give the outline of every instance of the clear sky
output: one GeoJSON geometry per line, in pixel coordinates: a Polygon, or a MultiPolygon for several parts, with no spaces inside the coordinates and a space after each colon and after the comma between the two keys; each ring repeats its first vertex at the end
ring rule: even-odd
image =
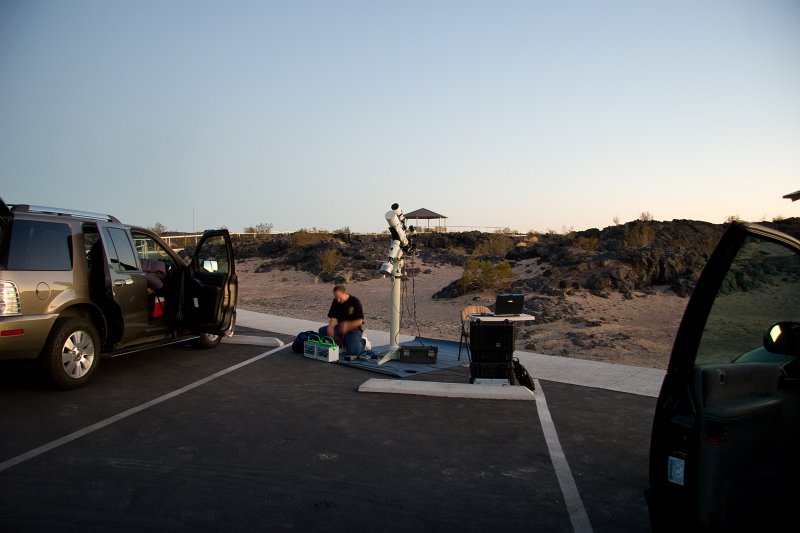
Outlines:
{"type": "Polygon", "coordinates": [[[112,213],[126,222],[186,231],[225,226],[234,231],[266,221],[277,230],[349,227],[356,232],[385,230],[384,212],[396,201],[406,212],[423,206],[448,216],[450,226],[506,226],[522,231],[600,228],[650,212],[656,220],[687,218],[721,222],[730,214],[754,221],[800,215],[800,205],[780,197],[800,188],[800,0],[413,1],[0,0],[0,196],[9,203],[30,203],[112,213]]]}

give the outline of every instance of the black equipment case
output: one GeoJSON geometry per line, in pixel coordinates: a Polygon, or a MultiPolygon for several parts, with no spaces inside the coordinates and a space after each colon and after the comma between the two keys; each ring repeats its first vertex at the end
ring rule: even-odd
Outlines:
{"type": "Polygon", "coordinates": [[[515,344],[515,331],[514,324],[509,321],[482,321],[478,320],[470,322],[470,353],[472,361],[479,363],[508,363],[512,361],[515,344]]]}

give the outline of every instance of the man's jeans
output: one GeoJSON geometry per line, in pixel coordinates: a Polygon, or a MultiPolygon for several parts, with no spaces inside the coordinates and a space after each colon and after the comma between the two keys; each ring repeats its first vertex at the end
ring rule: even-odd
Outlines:
{"type": "MultiPolygon", "coordinates": [[[[364,345],[362,338],[363,333],[359,328],[348,332],[344,337],[344,343],[345,353],[349,355],[359,355],[364,349],[364,345]]],[[[328,335],[327,326],[324,326],[319,329],[320,336],[324,337],[328,335]]],[[[335,328],[335,338],[341,339],[341,334],[338,324],[335,328]]]]}

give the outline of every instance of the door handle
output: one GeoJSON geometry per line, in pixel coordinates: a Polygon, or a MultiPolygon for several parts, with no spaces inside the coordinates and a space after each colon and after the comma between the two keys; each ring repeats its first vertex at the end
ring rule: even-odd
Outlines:
{"type": "Polygon", "coordinates": [[[115,286],[120,286],[129,285],[134,283],[133,279],[129,278],[128,279],[122,280],[115,280],[114,283],[115,286]]]}

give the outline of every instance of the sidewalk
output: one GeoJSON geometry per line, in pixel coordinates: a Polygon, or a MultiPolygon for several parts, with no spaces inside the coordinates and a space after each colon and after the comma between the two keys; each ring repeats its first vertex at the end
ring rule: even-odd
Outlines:
{"type": "MultiPolygon", "coordinates": [[[[533,377],[540,380],[558,382],[653,397],[657,397],[665,374],[664,370],[651,368],[621,365],[527,352],[516,350],[515,354],[525,366],[533,377]]],[[[237,325],[277,333],[294,336],[303,331],[320,329],[322,323],[267,314],[237,308],[237,325]]],[[[377,330],[365,330],[366,334],[374,346],[389,344],[389,332],[377,330]]],[[[415,337],[401,334],[400,343],[413,341],[415,337]]]]}

